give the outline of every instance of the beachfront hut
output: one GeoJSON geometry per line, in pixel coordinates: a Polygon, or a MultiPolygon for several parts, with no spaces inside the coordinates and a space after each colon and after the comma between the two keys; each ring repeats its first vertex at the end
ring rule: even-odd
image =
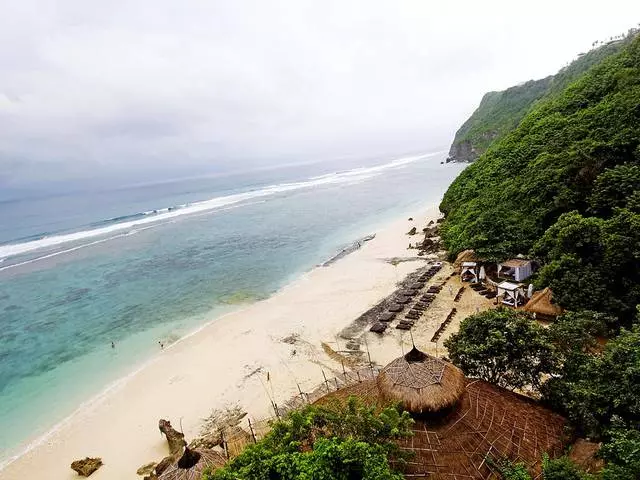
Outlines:
{"type": "Polygon", "coordinates": [[[548,287],[540,291],[534,293],[528,303],[523,308],[523,310],[535,315],[536,319],[545,320],[549,321],[553,320],[558,316],[562,314],[563,310],[561,307],[553,303],[553,291],[548,287]]]}
{"type": "Polygon", "coordinates": [[[460,277],[461,281],[465,282],[469,282],[476,283],[479,281],[478,270],[478,266],[477,262],[466,261],[461,263],[460,270],[460,277]]]}
{"type": "Polygon", "coordinates": [[[478,379],[466,379],[458,369],[449,363],[414,349],[408,354],[393,361],[382,370],[376,379],[357,381],[319,399],[318,403],[332,404],[336,401],[345,401],[353,395],[369,405],[380,407],[399,402],[414,415],[413,436],[397,440],[401,451],[412,454],[400,466],[406,478],[428,478],[432,480],[486,480],[500,478],[494,466],[506,460],[524,465],[535,478],[541,478],[542,452],[546,452],[552,459],[562,455],[566,439],[564,432],[565,420],[531,399],[478,379]]]}
{"type": "Polygon", "coordinates": [[[504,281],[497,285],[497,296],[503,304],[515,307],[525,304],[526,298],[522,286],[508,281],[504,281]]]}
{"type": "Polygon", "coordinates": [[[456,404],[464,391],[465,385],[464,375],[461,370],[451,364],[421,352],[414,346],[411,351],[393,361],[382,370],[377,379],[378,387],[383,398],[391,403],[400,403],[405,409],[414,414],[433,413],[452,407],[456,404]]]}
{"type": "Polygon", "coordinates": [[[500,278],[520,282],[532,275],[533,271],[531,260],[516,258],[498,264],[497,275],[500,278]]]}

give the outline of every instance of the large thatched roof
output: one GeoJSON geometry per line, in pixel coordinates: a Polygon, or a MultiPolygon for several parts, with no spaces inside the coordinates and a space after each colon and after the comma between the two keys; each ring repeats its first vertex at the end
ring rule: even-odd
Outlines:
{"type": "Polygon", "coordinates": [[[535,292],[527,304],[523,308],[523,310],[532,313],[546,317],[555,317],[563,313],[563,311],[561,307],[553,303],[553,292],[548,287],[540,291],[535,292]]]}
{"type": "MultiPolygon", "coordinates": [[[[542,454],[547,453],[553,459],[563,454],[566,440],[564,436],[564,419],[530,399],[480,380],[467,380],[464,392],[457,406],[446,416],[416,416],[413,428],[414,435],[398,441],[401,450],[414,454],[399,466],[407,478],[428,478],[432,480],[494,480],[499,477],[492,465],[505,459],[518,463],[523,463],[534,478],[541,478],[542,454]]],[[[338,390],[320,399],[318,403],[345,401],[351,396],[355,396],[368,404],[381,408],[388,405],[388,400],[383,399],[376,380],[366,380],[338,390]]]]}
{"type": "Polygon", "coordinates": [[[414,346],[412,350],[405,355],[394,360],[381,371],[377,379],[378,386],[381,394],[387,401],[398,402],[407,410],[416,414],[435,413],[453,406],[457,403],[464,391],[465,381],[463,373],[456,367],[449,363],[421,352],[414,346]]]}

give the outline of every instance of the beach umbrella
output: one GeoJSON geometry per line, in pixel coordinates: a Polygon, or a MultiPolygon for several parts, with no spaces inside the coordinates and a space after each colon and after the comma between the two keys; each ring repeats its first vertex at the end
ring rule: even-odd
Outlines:
{"type": "Polygon", "coordinates": [[[460,369],[449,363],[419,351],[415,345],[409,353],[396,359],[382,369],[376,380],[381,395],[387,400],[395,403],[399,403],[408,411],[415,414],[440,412],[456,405],[465,391],[465,380],[464,375],[460,369]]]}

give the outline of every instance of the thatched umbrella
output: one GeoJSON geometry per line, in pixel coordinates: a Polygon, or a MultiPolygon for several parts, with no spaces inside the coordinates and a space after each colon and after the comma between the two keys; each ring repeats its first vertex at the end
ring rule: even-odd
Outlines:
{"type": "Polygon", "coordinates": [[[461,370],[449,363],[421,352],[415,346],[407,354],[394,360],[383,369],[377,378],[377,384],[381,394],[386,400],[399,403],[408,411],[416,414],[435,413],[456,405],[464,392],[465,386],[465,378],[461,370]]]}
{"type": "Polygon", "coordinates": [[[158,480],[201,480],[204,472],[206,468],[214,469],[222,466],[225,462],[224,456],[215,450],[207,449],[196,450],[186,447],[182,457],[176,462],[165,470],[158,478],[158,480]]]}

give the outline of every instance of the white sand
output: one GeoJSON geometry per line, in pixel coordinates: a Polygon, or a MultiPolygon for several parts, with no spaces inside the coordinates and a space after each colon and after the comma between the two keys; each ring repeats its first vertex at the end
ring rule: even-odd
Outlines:
{"type": "MultiPolygon", "coordinates": [[[[271,414],[268,393],[281,405],[297,393],[296,381],[304,391],[310,391],[322,381],[322,371],[338,373],[342,368],[322,350],[321,341],[336,347],[336,336],[342,328],[395,289],[396,283],[408,273],[426,264],[424,260],[399,263],[396,267],[383,260],[393,257],[413,257],[416,251],[407,249],[408,242],[419,239],[404,234],[414,225],[420,229],[437,216],[437,208],[431,207],[415,215],[415,223],[403,218],[379,230],[375,239],[367,243],[360,249],[328,267],[316,268],[270,298],[216,320],[198,332],[162,352],[142,370],[132,375],[99,400],[81,409],[44,442],[0,471],[0,479],[77,479],[77,475],[68,467],[73,460],[87,456],[101,456],[105,465],[92,475],[91,479],[140,479],[135,472],[144,463],[161,460],[168,453],[166,443],[156,427],[160,418],[170,419],[177,428],[181,421],[188,440],[197,434],[203,419],[215,408],[239,405],[256,418],[271,414]],[[295,346],[281,340],[292,334],[300,335],[295,346]]],[[[409,343],[408,336],[392,328],[382,337],[368,334],[373,361],[383,363],[401,354],[401,341],[405,348],[409,343]]],[[[416,343],[429,350],[428,339],[453,305],[446,286],[429,315],[434,317],[413,329],[416,343]]],[[[463,298],[464,310],[470,313],[479,295],[467,291],[463,298]]]]}

